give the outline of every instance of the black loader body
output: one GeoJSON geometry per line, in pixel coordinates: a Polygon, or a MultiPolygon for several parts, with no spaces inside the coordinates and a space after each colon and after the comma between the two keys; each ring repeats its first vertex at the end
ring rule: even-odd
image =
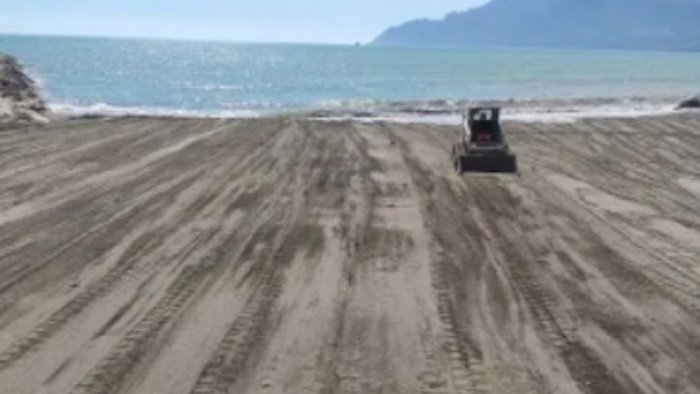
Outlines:
{"type": "Polygon", "coordinates": [[[462,138],[454,145],[452,155],[455,168],[460,173],[518,173],[517,159],[510,149],[500,124],[500,108],[472,108],[464,115],[464,132],[462,138]]]}

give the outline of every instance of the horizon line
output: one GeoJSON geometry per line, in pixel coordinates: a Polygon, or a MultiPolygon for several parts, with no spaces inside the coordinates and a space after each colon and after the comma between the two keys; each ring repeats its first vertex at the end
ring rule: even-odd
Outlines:
{"type": "Polygon", "coordinates": [[[367,46],[372,43],[359,41],[355,42],[325,42],[303,41],[275,41],[253,40],[241,40],[221,38],[204,38],[182,37],[153,36],[125,35],[94,34],[80,33],[63,34],[59,33],[16,32],[0,31],[0,36],[40,37],[49,38],[72,38],[95,39],[113,39],[136,40],[165,41],[212,43],[246,44],[263,45],[301,45],[324,46],[354,46],[358,45],[367,46]]]}

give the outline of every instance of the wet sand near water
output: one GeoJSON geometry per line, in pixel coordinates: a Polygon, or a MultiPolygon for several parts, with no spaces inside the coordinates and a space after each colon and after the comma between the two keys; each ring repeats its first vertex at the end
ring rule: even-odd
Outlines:
{"type": "Polygon", "coordinates": [[[688,114],[670,117],[590,120],[567,124],[511,123],[505,125],[523,170],[519,176],[457,176],[448,155],[458,129],[444,126],[314,121],[295,117],[245,120],[138,118],[65,120],[39,127],[0,131],[0,393],[102,394],[315,393],[569,393],[573,394],[700,393],[700,116],[688,114]]]}

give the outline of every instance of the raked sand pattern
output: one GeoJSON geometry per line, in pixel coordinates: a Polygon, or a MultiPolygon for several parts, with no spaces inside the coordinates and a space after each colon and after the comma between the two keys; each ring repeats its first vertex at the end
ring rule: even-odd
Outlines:
{"type": "Polygon", "coordinates": [[[245,120],[138,118],[66,120],[39,127],[0,131],[0,393],[94,394],[335,393],[625,394],[700,393],[700,116],[683,115],[662,118],[589,120],[568,124],[506,124],[523,169],[519,176],[457,176],[448,156],[457,128],[422,125],[312,121],[293,117],[245,120]]]}

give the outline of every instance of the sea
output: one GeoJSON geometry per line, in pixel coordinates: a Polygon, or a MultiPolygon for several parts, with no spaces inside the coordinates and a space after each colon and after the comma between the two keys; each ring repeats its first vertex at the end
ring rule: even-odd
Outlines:
{"type": "Polygon", "coordinates": [[[300,113],[323,118],[391,119],[401,121],[419,121],[451,122],[469,105],[492,104],[506,106],[508,116],[524,119],[569,119],[588,116],[634,116],[671,111],[681,98],[700,93],[700,53],[551,49],[457,48],[421,49],[349,46],[241,43],[136,39],[0,35],[0,51],[16,56],[40,85],[54,112],[67,115],[150,115],[218,117],[256,117],[284,113],[300,113]]]}

